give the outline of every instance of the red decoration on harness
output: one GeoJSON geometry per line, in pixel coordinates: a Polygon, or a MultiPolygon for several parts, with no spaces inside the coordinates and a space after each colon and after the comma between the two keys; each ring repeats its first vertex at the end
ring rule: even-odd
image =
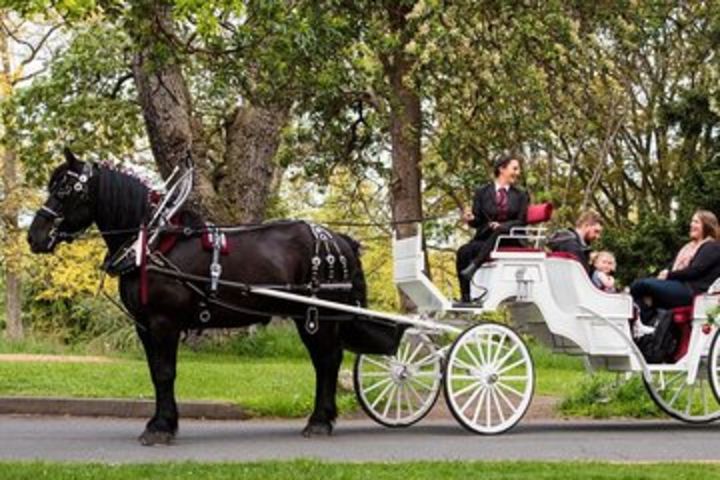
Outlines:
{"type": "MultiPolygon", "coordinates": [[[[215,232],[212,230],[207,230],[202,234],[201,239],[202,248],[208,251],[212,251],[214,247],[214,236],[215,232]]],[[[220,246],[221,244],[220,252],[222,255],[226,255],[230,253],[229,243],[225,234],[219,231],[218,235],[220,235],[220,246]]]]}
{"type": "Polygon", "coordinates": [[[138,241],[140,244],[140,296],[140,301],[143,306],[147,304],[148,300],[147,268],[147,227],[143,224],[140,230],[138,241]]]}

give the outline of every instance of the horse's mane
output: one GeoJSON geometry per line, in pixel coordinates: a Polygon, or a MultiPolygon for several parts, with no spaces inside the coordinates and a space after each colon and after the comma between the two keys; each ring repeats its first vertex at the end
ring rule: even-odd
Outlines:
{"type": "Polygon", "coordinates": [[[98,187],[95,218],[101,230],[114,229],[126,229],[137,228],[145,218],[148,212],[149,204],[149,188],[143,181],[129,174],[104,165],[97,165],[98,187]]]}

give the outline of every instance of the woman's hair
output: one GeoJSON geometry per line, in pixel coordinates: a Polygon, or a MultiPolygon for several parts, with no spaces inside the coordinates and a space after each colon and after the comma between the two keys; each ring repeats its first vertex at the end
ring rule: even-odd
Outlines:
{"type": "Polygon", "coordinates": [[[591,265],[595,266],[598,261],[602,258],[608,258],[615,262],[615,257],[613,253],[608,251],[598,251],[596,252],[592,252],[590,255],[590,261],[591,265]]]}
{"type": "Polygon", "coordinates": [[[702,230],[703,238],[710,237],[714,239],[718,239],[718,233],[719,227],[718,220],[715,214],[710,211],[706,210],[696,210],[693,216],[697,216],[700,221],[702,225],[702,230]]]}
{"type": "Polygon", "coordinates": [[[496,156],[494,160],[493,159],[494,177],[497,178],[500,174],[500,170],[508,165],[511,161],[515,160],[522,165],[524,159],[521,155],[509,152],[504,152],[496,156]]]}

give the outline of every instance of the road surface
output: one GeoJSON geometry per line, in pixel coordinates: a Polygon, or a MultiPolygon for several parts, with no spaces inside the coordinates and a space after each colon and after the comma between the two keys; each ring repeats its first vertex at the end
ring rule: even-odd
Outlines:
{"type": "Polygon", "coordinates": [[[386,429],[367,420],[340,420],[333,437],[306,439],[299,434],[304,421],[211,421],[189,420],[181,421],[181,432],[173,446],[141,447],[136,440],[145,423],[140,420],[100,418],[16,416],[0,416],[0,460],[38,459],[47,460],[120,462],[195,461],[254,461],[268,459],[312,458],[333,461],[474,460],[597,460],[620,461],[674,461],[689,460],[720,461],[720,424],[705,426],[690,426],[672,421],[525,421],[509,432],[498,436],[479,436],[469,433],[449,420],[431,420],[406,429],[386,429]]]}

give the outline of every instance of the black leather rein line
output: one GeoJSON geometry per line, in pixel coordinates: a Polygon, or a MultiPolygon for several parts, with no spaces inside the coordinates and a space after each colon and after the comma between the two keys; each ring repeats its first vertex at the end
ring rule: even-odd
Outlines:
{"type": "MultiPolygon", "coordinates": [[[[206,303],[230,310],[256,316],[271,317],[275,316],[280,317],[305,318],[305,314],[289,315],[285,313],[271,312],[243,307],[210,297],[206,293],[191,282],[210,284],[211,278],[203,276],[185,273],[177,269],[166,268],[150,264],[146,268],[148,272],[152,272],[169,277],[182,280],[185,285],[203,298],[206,303]]],[[[252,288],[264,288],[299,293],[310,293],[320,291],[349,291],[353,286],[349,283],[331,283],[321,284],[318,289],[309,284],[298,285],[286,284],[250,285],[246,283],[219,279],[219,285],[237,289],[246,295],[260,295],[252,292],[252,288]]],[[[338,321],[349,320],[347,313],[342,315],[323,315],[322,321],[338,321]]],[[[371,321],[376,320],[368,317],[362,319],[371,321]]],[[[162,261],[169,262],[164,257],[162,261]]],[[[380,324],[386,322],[377,320],[380,324]]]]}

